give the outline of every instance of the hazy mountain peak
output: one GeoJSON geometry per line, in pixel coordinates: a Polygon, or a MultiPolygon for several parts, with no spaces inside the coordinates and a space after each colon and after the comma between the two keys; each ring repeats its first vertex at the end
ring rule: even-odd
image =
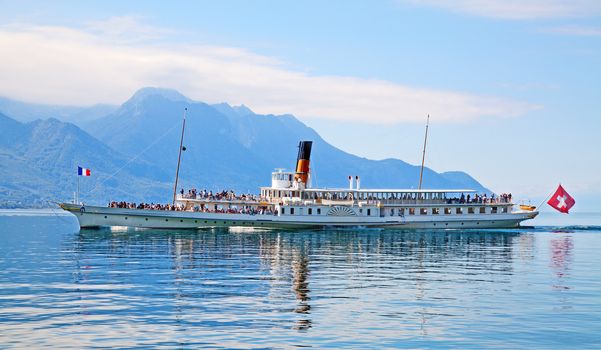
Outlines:
{"type": "Polygon", "coordinates": [[[244,115],[254,114],[254,112],[244,104],[242,104],[238,106],[232,106],[233,109],[239,113],[237,114],[244,115]]]}
{"type": "Polygon", "coordinates": [[[211,105],[214,109],[223,114],[229,117],[241,117],[249,115],[254,115],[255,113],[253,111],[243,104],[238,106],[233,106],[227,103],[223,102],[224,103],[215,104],[211,105]]]}
{"type": "Polygon", "coordinates": [[[176,90],[172,89],[155,87],[145,87],[136,91],[134,94],[126,103],[131,102],[139,102],[151,97],[160,96],[168,100],[175,101],[179,101],[192,102],[191,100],[176,90]]]}

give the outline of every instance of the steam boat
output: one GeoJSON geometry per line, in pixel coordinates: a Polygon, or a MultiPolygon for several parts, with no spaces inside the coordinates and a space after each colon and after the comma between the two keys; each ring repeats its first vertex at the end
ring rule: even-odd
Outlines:
{"type": "Polygon", "coordinates": [[[510,197],[479,197],[476,191],[468,189],[361,189],[359,176],[349,176],[349,188],[312,188],[310,178],[311,141],[300,141],[295,172],[276,169],[271,176],[271,186],[260,188],[260,196],[230,196],[226,198],[194,192],[177,194],[174,199],[174,204],[169,211],[143,208],[102,207],[71,203],[60,203],[61,207],[77,216],[81,228],[108,226],[122,226],[144,228],[183,229],[196,229],[222,227],[281,228],[292,229],[300,228],[311,229],[338,227],[357,227],[423,229],[516,228],[522,221],[535,218],[539,214],[534,207],[520,207],[513,204],[510,197]]]}

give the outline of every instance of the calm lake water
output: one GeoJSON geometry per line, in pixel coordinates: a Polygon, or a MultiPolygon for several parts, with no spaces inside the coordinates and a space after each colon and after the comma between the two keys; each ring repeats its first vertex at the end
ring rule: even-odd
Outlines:
{"type": "Polygon", "coordinates": [[[242,231],[78,230],[74,216],[55,215],[51,212],[5,211],[0,212],[0,348],[37,348],[128,347],[151,348],[289,348],[300,347],[331,348],[542,348],[601,348],[601,214],[542,215],[536,227],[517,230],[410,232],[383,230],[295,231],[242,231]]]}

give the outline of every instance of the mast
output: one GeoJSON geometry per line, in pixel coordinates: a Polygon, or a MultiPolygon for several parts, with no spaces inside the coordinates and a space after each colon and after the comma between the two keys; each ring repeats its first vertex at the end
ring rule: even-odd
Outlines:
{"type": "Polygon", "coordinates": [[[429,113],[427,117],[427,122],[425,130],[425,136],[423,150],[421,167],[420,172],[419,184],[418,189],[419,191],[420,189],[421,191],[424,166],[426,149],[427,140],[429,123],[429,113]]]}
{"type": "Polygon", "coordinates": [[[183,141],[185,128],[186,120],[186,116],[187,108],[184,109],[183,121],[182,130],[181,134],[179,151],[177,167],[176,172],[175,182],[174,186],[173,199],[172,205],[176,204],[175,203],[176,198],[178,181],[179,171],[181,159],[181,155],[183,148],[183,141]]]}

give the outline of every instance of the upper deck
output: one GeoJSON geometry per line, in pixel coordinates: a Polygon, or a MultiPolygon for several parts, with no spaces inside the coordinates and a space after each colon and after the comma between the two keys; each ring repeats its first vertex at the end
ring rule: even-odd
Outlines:
{"type": "Polygon", "coordinates": [[[410,189],[344,189],[310,188],[302,190],[272,188],[274,187],[261,187],[261,198],[268,202],[280,202],[284,203],[295,202],[322,204],[341,204],[388,205],[421,205],[474,204],[511,204],[507,198],[491,195],[491,197],[478,195],[475,190],[463,189],[420,190],[410,189]]]}

